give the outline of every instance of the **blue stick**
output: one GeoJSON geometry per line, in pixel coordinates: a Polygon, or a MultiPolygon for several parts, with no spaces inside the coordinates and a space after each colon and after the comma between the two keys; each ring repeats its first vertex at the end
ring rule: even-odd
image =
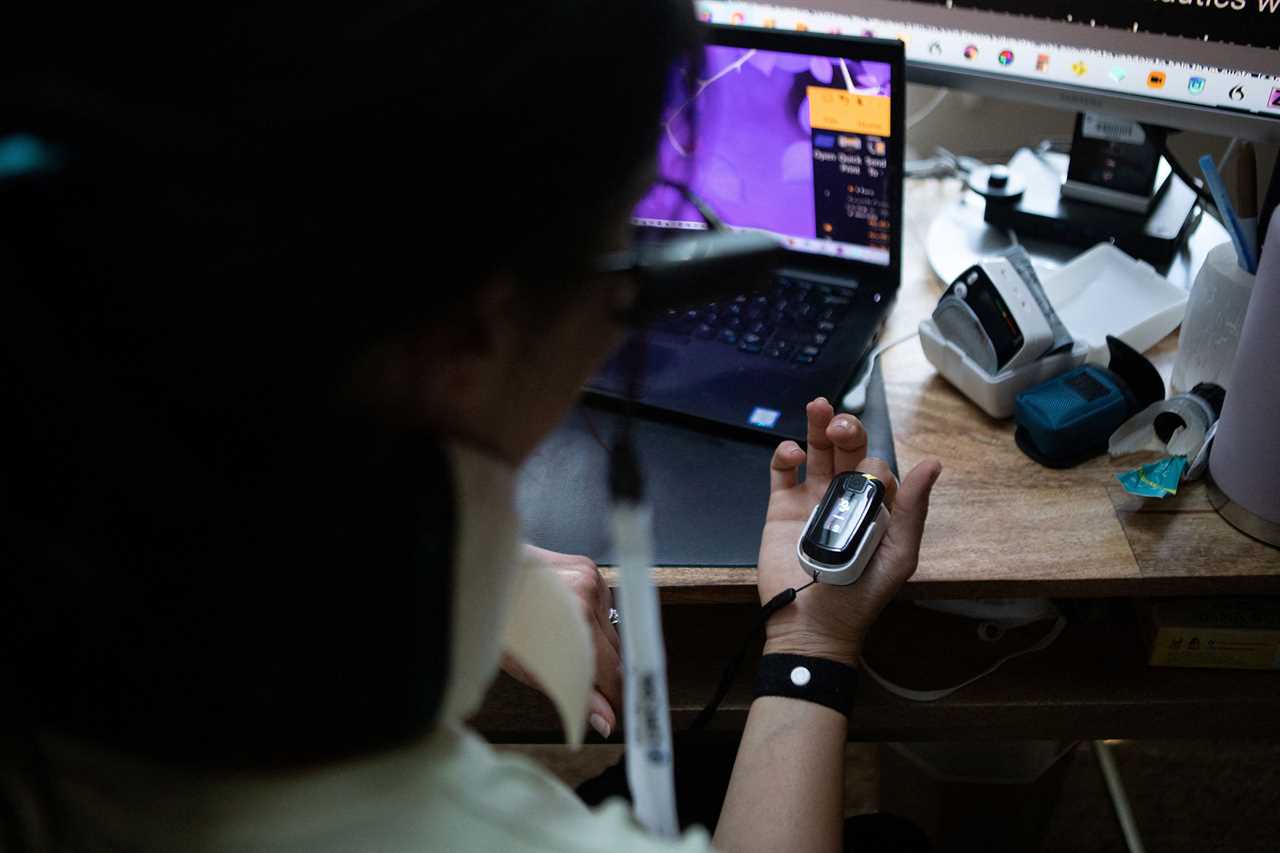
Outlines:
{"type": "Polygon", "coordinates": [[[1234,244],[1240,267],[1252,274],[1257,274],[1257,261],[1253,249],[1242,227],[1236,212],[1232,205],[1222,178],[1211,156],[1205,155],[1200,158],[1199,163],[1206,180],[1207,185],[1234,244]]]}

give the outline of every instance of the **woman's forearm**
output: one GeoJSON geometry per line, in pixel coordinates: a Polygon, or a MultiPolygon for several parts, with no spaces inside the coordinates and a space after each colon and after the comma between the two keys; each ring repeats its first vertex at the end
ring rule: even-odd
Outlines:
{"type": "Polygon", "coordinates": [[[811,702],[784,697],[766,696],[753,701],[714,839],[715,849],[729,853],[792,851],[820,853],[842,849],[845,745],[848,719],[839,712],[811,702]]]}

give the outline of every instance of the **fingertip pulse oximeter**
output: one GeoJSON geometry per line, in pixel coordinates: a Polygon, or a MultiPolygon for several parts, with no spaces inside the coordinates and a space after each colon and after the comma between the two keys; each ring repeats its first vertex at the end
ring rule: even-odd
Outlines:
{"type": "Polygon", "coordinates": [[[815,507],[797,544],[797,555],[802,568],[817,582],[836,585],[847,585],[856,581],[861,575],[887,529],[890,516],[884,502],[886,490],[883,482],[876,477],[858,472],[845,472],[834,477],[824,497],[815,507]]]}

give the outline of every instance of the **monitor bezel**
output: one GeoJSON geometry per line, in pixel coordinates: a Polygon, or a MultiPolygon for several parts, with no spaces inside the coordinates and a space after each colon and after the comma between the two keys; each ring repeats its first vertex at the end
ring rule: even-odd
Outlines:
{"type": "Polygon", "coordinates": [[[912,83],[949,88],[1002,100],[1045,106],[1071,112],[1093,112],[1168,127],[1176,130],[1195,131],[1223,137],[1235,137],[1261,143],[1280,143],[1280,115],[1274,118],[1255,113],[1151,99],[1122,93],[1108,93],[1092,88],[1053,82],[1025,80],[1012,75],[973,71],[908,59],[906,63],[907,80],[912,83]]]}

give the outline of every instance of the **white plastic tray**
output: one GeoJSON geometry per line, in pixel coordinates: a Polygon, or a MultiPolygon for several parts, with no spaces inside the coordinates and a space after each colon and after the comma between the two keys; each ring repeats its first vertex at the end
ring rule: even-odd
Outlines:
{"type": "Polygon", "coordinates": [[[1087,354],[1087,345],[1082,341],[1075,341],[1071,351],[1044,357],[1014,370],[1005,370],[993,376],[987,373],[954,344],[941,335],[930,317],[919,323],[919,337],[925,356],[940,374],[992,417],[1007,418],[1013,416],[1016,395],[1026,389],[1067,371],[1084,362],[1087,354]]]}
{"type": "Polygon", "coordinates": [[[1076,340],[1083,340],[1089,346],[1088,361],[1105,365],[1109,359],[1105,338],[1109,335],[1119,338],[1139,352],[1148,350],[1176,328],[1184,316],[1189,293],[1165,279],[1148,264],[1132,258],[1108,242],[1094,247],[1043,279],[1043,286],[1066,328],[1076,340]]]}

